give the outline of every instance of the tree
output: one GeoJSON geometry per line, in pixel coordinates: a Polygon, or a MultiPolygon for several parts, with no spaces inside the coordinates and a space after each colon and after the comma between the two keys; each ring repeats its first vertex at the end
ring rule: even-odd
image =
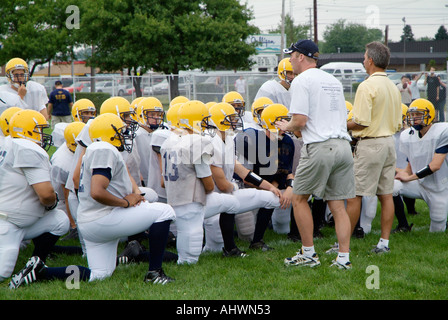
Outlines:
{"type": "Polygon", "coordinates": [[[323,38],[324,42],[321,46],[320,50],[322,53],[349,52],[363,52],[367,43],[374,41],[381,41],[383,35],[381,29],[369,28],[361,24],[351,23],[346,23],[346,20],[341,19],[329,26],[327,26],[323,34],[323,38]]]}
{"type": "Polygon", "coordinates": [[[438,30],[436,34],[435,35],[435,40],[443,40],[448,39],[448,32],[444,25],[441,25],[438,30]]]}
{"type": "Polygon", "coordinates": [[[67,15],[65,11],[71,0],[48,1],[44,0],[2,0],[0,4],[0,15],[2,22],[0,28],[0,41],[2,45],[2,50],[0,50],[0,63],[3,65],[12,58],[19,57],[28,62],[34,62],[30,67],[30,74],[31,76],[37,66],[49,62],[57,57],[60,60],[68,60],[73,54],[74,39],[72,37],[72,31],[66,27],[67,15]]]}
{"type": "Polygon", "coordinates": [[[403,42],[405,38],[406,42],[415,41],[413,32],[412,31],[412,27],[408,24],[404,26],[403,31],[403,35],[401,35],[401,38],[400,42],[403,42]]]}
{"type": "MultiPolygon", "coordinates": [[[[253,13],[237,0],[211,0],[207,1],[195,0],[188,1],[180,0],[103,0],[93,1],[85,0],[81,3],[83,9],[79,34],[79,40],[96,45],[89,63],[107,71],[127,69],[135,74],[139,71],[140,75],[151,69],[168,75],[177,74],[182,70],[200,68],[204,70],[215,69],[221,66],[230,69],[249,69],[249,56],[255,53],[255,45],[244,42],[249,35],[257,33],[258,29],[248,23],[253,17],[253,13]]],[[[178,96],[178,77],[168,77],[172,94],[178,96]]],[[[139,97],[139,83],[133,83],[139,97]]]]}
{"type": "MultiPolygon", "coordinates": [[[[294,43],[298,41],[296,40],[302,39],[306,39],[308,38],[309,26],[307,25],[299,25],[301,24],[296,25],[294,24],[294,20],[289,14],[285,14],[285,30],[286,40],[286,44],[288,47],[290,43],[294,43]]],[[[277,27],[277,28],[269,30],[268,32],[271,33],[281,33],[281,21],[277,27]]]]}

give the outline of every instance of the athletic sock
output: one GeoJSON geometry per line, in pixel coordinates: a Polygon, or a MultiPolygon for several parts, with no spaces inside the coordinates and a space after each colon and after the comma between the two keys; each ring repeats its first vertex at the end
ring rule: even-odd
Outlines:
{"type": "Polygon", "coordinates": [[[224,249],[228,252],[235,248],[236,246],[234,238],[234,234],[235,214],[221,213],[219,219],[219,223],[223,240],[224,244],[224,249]]]}
{"type": "Polygon", "coordinates": [[[338,255],[336,261],[340,263],[341,264],[345,265],[346,263],[350,261],[349,258],[349,253],[338,253],[338,255]]]}
{"type": "Polygon", "coordinates": [[[398,227],[409,227],[409,225],[405,215],[404,205],[401,196],[397,195],[399,196],[394,196],[393,199],[395,210],[395,215],[398,221],[398,227]]]}
{"type": "Polygon", "coordinates": [[[260,208],[257,214],[257,216],[254,234],[253,238],[252,243],[255,243],[261,241],[268,226],[272,216],[274,209],[272,209],[260,208]]]}
{"type": "Polygon", "coordinates": [[[307,257],[312,257],[315,252],[315,250],[314,246],[308,247],[302,246],[302,250],[304,255],[307,257]]]}
{"type": "Polygon", "coordinates": [[[389,245],[389,240],[387,239],[380,238],[380,239],[377,245],[377,248],[381,248],[388,247],[389,245]]]}
{"type": "Polygon", "coordinates": [[[37,256],[45,263],[48,255],[52,250],[54,246],[60,237],[52,234],[48,232],[46,232],[35,238],[33,238],[34,247],[35,245],[34,250],[32,256],[37,256]]]}
{"type": "Polygon", "coordinates": [[[149,230],[149,270],[156,270],[161,268],[162,264],[169,231],[171,220],[167,220],[165,221],[152,224],[149,230]]]}

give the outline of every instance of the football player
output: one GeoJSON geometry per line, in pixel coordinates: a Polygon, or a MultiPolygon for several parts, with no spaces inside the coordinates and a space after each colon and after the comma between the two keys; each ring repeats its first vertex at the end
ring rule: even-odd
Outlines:
{"type": "Polygon", "coordinates": [[[409,198],[422,199],[426,202],[429,208],[431,221],[430,226],[430,232],[442,232],[446,230],[446,226],[448,209],[448,190],[446,183],[448,172],[448,166],[446,160],[446,156],[448,152],[448,123],[434,123],[435,115],[435,110],[433,104],[428,100],[420,98],[413,101],[410,105],[407,112],[407,122],[410,127],[402,132],[400,136],[400,151],[404,153],[408,160],[407,168],[403,169],[397,168],[394,187],[394,195],[400,194],[409,198]]]}
{"type": "Polygon", "coordinates": [[[170,222],[175,219],[174,210],[167,204],[147,202],[139,190],[134,188],[134,183],[131,178],[121,152],[125,151],[132,152],[134,134],[120,117],[112,113],[105,113],[92,120],[89,129],[89,133],[92,143],[87,148],[82,161],[79,191],[78,226],[85,240],[88,261],[92,272],[89,280],[102,279],[111,276],[116,267],[117,247],[120,238],[140,233],[149,229],[149,242],[150,246],[149,269],[143,281],[165,284],[174,280],[166,276],[162,268],[163,257],[169,229],[170,222]]]}

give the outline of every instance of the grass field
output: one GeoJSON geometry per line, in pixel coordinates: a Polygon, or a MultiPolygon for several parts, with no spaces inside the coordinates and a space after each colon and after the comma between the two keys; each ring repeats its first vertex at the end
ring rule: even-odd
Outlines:
{"type": "MultiPolygon", "coordinates": [[[[377,256],[369,251],[379,240],[379,213],[373,223],[372,232],[361,239],[352,238],[350,257],[354,268],[346,271],[328,267],[336,255],[328,255],[324,253],[336,240],[334,228],[327,225],[323,230],[324,238],[315,240],[315,246],[321,261],[321,266],[314,268],[286,267],[283,263],[284,258],[294,255],[300,244],[287,240],[286,235],[277,234],[270,230],[266,232],[265,241],[276,250],[266,252],[249,250],[247,242],[237,240],[239,247],[250,254],[245,258],[223,258],[220,253],[204,253],[196,265],[177,265],[173,263],[164,263],[164,269],[168,275],[175,278],[175,282],[165,286],[144,284],[142,280],[147,268],[147,264],[134,264],[118,266],[112,277],[103,281],[89,282],[81,282],[79,289],[69,289],[63,281],[40,282],[21,287],[14,291],[8,289],[8,280],[0,284],[0,300],[186,300],[346,300],[448,300],[448,250],[448,238],[446,233],[429,233],[429,220],[428,209],[425,203],[418,199],[417,211],[421,214],[407,217],[415,225],[411,233],[392,234],[390,242],[391,253],[377,256]]],[[[79,256],[60,255],[47,261],[48,266],[87,265],[87,260],[79,256]]],[[[31,243],[19,256],[15,271],[20,270],[28,259],[34,247],[31,243]]],[[[76,241],[59,242],[58,245],[78,245],[76,241]]],[[[119,252],[123,249],[125,243],[120,243],[119,252]]]]}

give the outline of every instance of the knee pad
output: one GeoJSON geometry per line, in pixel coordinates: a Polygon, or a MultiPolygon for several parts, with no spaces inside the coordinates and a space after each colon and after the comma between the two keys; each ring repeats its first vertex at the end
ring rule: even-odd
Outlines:
{"type": "Polygon", "coordinates": [[[149,203],[157,202],[159,197],[158,198],[158,194],[152,189],[147,187],[139,187],[142,193],[145,193],[144,197],[146,201],[151,202],[149,203]]]}
{"type": "Polygon", "coordinates": [[[277,233],[282,234],[286,234],[290,232],[291,207],[285,209],[277,208],[273,211],[272,218],[272,222],[273,230],[277,233]]]}
{"type": "Polygon", "coordinates": [[[254,211],[250,211],[236,215],[235,216],[235,223],[239,239],[250,241],[254,238],[253,237],[255,229],[255,215],[254,211]]]}

